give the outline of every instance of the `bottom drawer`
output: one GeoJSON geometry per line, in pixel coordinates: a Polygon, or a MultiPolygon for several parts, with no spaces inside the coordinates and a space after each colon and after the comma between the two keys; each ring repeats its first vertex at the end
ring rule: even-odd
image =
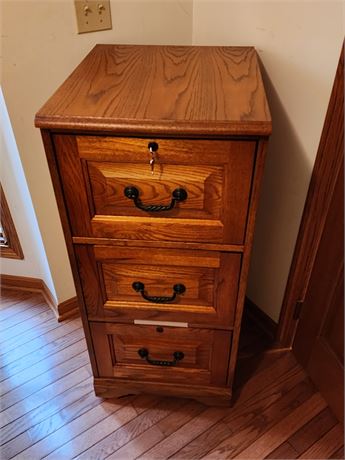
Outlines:
{"type": "Polygon", "coordinates": [[[206,329],[182,328],[159,326],[128,325],[112,323],[90,323],[91,333],[100,377],[114,377],[141,380],[195,384],[225,386],[226,382],[231,343],[231,333],[227,331],[206,329]]]}

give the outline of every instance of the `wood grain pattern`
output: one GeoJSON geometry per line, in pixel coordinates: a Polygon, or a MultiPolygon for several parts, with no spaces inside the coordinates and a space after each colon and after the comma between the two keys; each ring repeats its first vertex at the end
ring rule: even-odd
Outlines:
{"type": "MultiPolygon", "coordinates": [[[[72,240],[70,224],[68,218],[65,198],[63,194],[63,188],[60,175],[56,153],[56,147],[53,142],[53,135],[48,130],[42,129],[41,132],[42,139],[45,150],[50,173],[58,206],[59,213],[63,229],[67,250],[77,295],[77,299],[85,334],[85,338],[88,345],[89,356],[94,375],[97,375],[97,367],[92,350],[92,346],[86,312],[76,261],[72,240]]],[[[69,147],[68,151],[75,146],[69,136],[69,140],[67,143],[69,147]]]]}
{"type": "Polygon", "coordinates": [[[23,291],[17,293],[14,299],[12,290],[8,287],[1,285],[1,289],[0,318],[3,318],[4,311],[15,311],[18,304],[21,304],[19,310],[21,311],[25,309],[30,307],[30,302],[26,301],[31,298],[32,293],[23,291]]]}
{"type": "Polygon", "coordinates": [[[189,442],[202,432],[206,431],[214,425],[216,421],[222,418],[224,412],[224,408],[212,407],[206,409],[197,420],[193,419],[185,425],[157,444],[143,455],[138,458],[145,459],[157,459],[168,458],[170,457],[183,446],[189,442]]]}
{"type": "Polygon", "coordinates": [[[223,253],[207,251],[186,250],[129,248],[102,246],[77,246],[76,251],[81,281],[83,288],[85,301],[89,315],[89,319],[100,320],[104,318],[127,322],[136,319],[144,319],[185,322],[195,325],[217,326],[224,328],[232,328],[237,296],[237,289],[241,260],[240,254],[223,253]],[[132,283],[138,281],[144,283],[147,295],[156,296],[172,296],[174,284],[181,283],[187,288],[173,303],[152,303],[142,298],[141,294],[133,290],[132,283]]]}
{"type": "Polygon", "coordinates": [[[137,412],[131,404],[126,404],[117,411],[107,417],[83,432],[75,438],[65,444],[58,449],[50,453],[46,458],[51,460],[65,458],[73,458],[92,446],[102,437],[109,435],[114,431],[137,417],[137,412]]]}
{"type": "Polygon", "coordinates": [[[262,435],[280,422],[297,407],[312,396],[313,392],[305,380],[302,380],[301,375],[290,376],[287,383],[272,385],[268,388],[262,401],[247,401],[244,408],[238,406],[234,414],[230,413],[223,420],[227,425],[231,433],[229,436],[210,452],[205,447],[205,452],[201,457],[218,458],[233,458],[243,450],[249,447],[262,435]],[[261,420],[265,420],[264,425],[261,420]]]}
{"type": "MultiPolygon", "coordinates": [[[[130,403],[134,406],[135,400],[132,396],[118,401],[114,400],[105,401],[94,396],[92,391],[90,396],[89,394],[69,406],[65,408],[60,427],[53,424],[53,428],[50,433],[48,431],[37,443],[32,444],[17,456],[16,459],[31,459],[46,456],[52,452],[59,449],[65,444],[77,437],[83,433],[130,403]]],[[[149,405],[149,401],[142,401],[146,404],[149,405]]],[[[48,423],[52,419],[46,419],[48,423]]]]}
{"type": "Polygon", "coordinates": [[[279,456],[282,451],[282,446],[285,445],[286,449],[289,445],[291,449],[294,453],[294,456],[288,458],[297,458],[305,451],[315,443],[315,438],[321,438],[331,429],[337,424],[337,420],[328,408],[327,408],[296,432],[289,439],[270,454],[267,458],[279,458],[279,456]]]}
{"type": "Polygon", "coordinates": [[[326,402],[319,394],[315,394],[302,404],[253,443],[233,458],[240,458],[244,459],[251,458],[263,458],[271,451],[281,443],[281,441],[286,439],[299,428],[309,421],[326,407],[326,402]]]}
{"type": "MultiPolygon", "coordinates": [[[[15,342],[19,337],[20,339],[22,334],[26,334],[31,329],[28,322],[23,321],[20,325],[20,327],[10,328],[2,332],[2,336],[4,340],[9,341],[9,343],[15,342]]],[[[32,317],[32,321],[37,325],[43,324],[50,319],[51,319],[50,310],[49,308],[44,308],[43,311],[41,309],[40,313],[32,317]]]]}
{"type": "Polygon", "coordinates": [[[120,428],[106,438],[82,453],[77,458],[81,460],[96,460],[107,457],[115,451],[132,440],[134,438],[140,435],[140,434],[159,422],[170,414],[171,414],[173,410],[179,409],[184,403],[180,400],[172,398],[163,400],[150,409],[143,412],[125,426],[120,428]]]}
{"type": "Polygon", "coordinates": [[[228,387],[210,386],[198,384],[195,385],[176,382],[169,383],[146,380],[137,380],[116,378],[116,386],[114,378],[94,378],[94,386],[96,395],[105,398],[115,398],[122,397],[129,394],[137,394],[146,393],[154,395],[163,396],[187,398],[193,398],[203,403],[204,399],[206,405],[215,406],[229,406],[231,401],[232,392],[228,387]]]}
{"type": "Polygon", "coordinates": [[[253,180],[250,205],[245,240],[245,245],[242,262],[237,301],[236,315],[235,318],[232,350],[228,370],[228,382],[230,385],[233,380],[235,371],[239,342],[240,332],[247,284],[251,253],[254,235],[255,222],[262,179],[264,168],[267,145],[267,140],[259,140],[256,161],[253,176],[253,180]]]}
{"type": "MultiPolygon", "coordinates": [[[[211,450],[221,443],[221,442],[232,434],[227,424],[219,420],[218,422],[210,426],[198,436],[198,432],[193,432],[189,439],[177,446],[178,447],[184,444],[182,448],[172,455],[170,458],[175,459],[183,459],[188,460],[202,457],[205,453],[207,451],[211,450]]],[[[211,421],[214,422],[216,418],[211,421]]]]}
{"type": "MultiPolygon", "coordinates": [[[[63,384],[64,384],[63,378],[71,373],[71,378],[73,378],[72,374],[80,368],[88,364],[87,352],[85,351],[77,355],[73,356],[73,350],[70,349],[72,356],[64,361],[63,363],[44,371],[39,375],[35,374],[31,374],[31,378],[22,384],[16,385],[15,381],[12,388],[10,387],[5,390],[2,390],[2,399],[4,402],[4,410],[13,406],[17,403],[27,399],[28,403],[28,407],[31,407],[31,398],[36,402],[41,400],[40,397],[45,401],[57,394],[59,389],[64,388],[63,384]],[[54,385],[54,381],[60,379],[62,380],[56,385],[54,385]]],[[[21,410],[23,414],[25,412],[20,404],[21,410]]]]}
{"type": "Polygon", "coordinates": [[[139,435],[109,456],[109,459],[113,460],[116,459],[121,460],[125,458],[136,458],[156,444],[164,438],[183,426],[195,417],[199,416],[204,409],[203,405],[195,401],[191,401],[174,410],[171,414],[160,420],[154,425],[143,433],[139,435]]]}
{"type": "Polygon", "coordinates": [[[59,405],[63,407],[78,399],[89,391],[91,380],[91,376],[87,379],[74,385],[71,391],[66,391],[58,395],[50,401],[39,406],[38,408],[31,411],[29,416],[24,415],[19,417],[2,428],[2,443],[8,442],[15,438],[22,433],[27,430],[32,426],[38,424],[50,415],[57,413],[59,410],[59,405]]]}
{"type": "Polygon", "coordinates": [[[122,247],[135,247],[139,248],[142,247],[149,248],[147,247],[167,249],[191,249],[215,251],[222,251],[238,253],[242,253],[244,249],[244,245],[235,245],[208,243],[200,243],[168,241],[150,241],[121,239],[122,240],[105,238],[81,237],[73,237],[72,239],[73,243],[78,244],[103,245],[122,247]]]}
{"type": "MultiPolygon", "coordinates": [[[[24,331],[20,334],[14,336],[14,337],[6,339],[6,343],[2,344],[0,356],[16,349],[24,346],[37,338],[37,335],[43,335],[57,328],[58,326],[55,316],[54,318],[48,317],[46,321],[42,321],[37,330],[33,330],[31,329],[24,331]]],[[[65,322],[68,324],[68,321],[65,322]]]]}
{"type": "Polygon", "coordinates": [[[5,320],[0,322],[0,333],[7,331],[7,333],[15,332],[16,328],[19,328],[21,323],[28,319],[37,315],[43,311],[42,306],[45,306],[45,302],[43,298],[39,293],[32,302],[30,308],[25,310],[21,312],[16,315],[13,315],[5,320]]]}
{"type": "Polygon", "coordinates": [[[120,379],[141,380],[147,379],[152,381],[188,383],[189,380],[195,384],[224,386],[226,379],[226,364],[230,351],[230,334],[225,331],[217,331],[205,329],[196,329],[164,327],[161,332],[155,326],[123,325],[112,323],[91,323],[91,330],[101,378],[116,377],[120,379]],[[168,367],[156,366],[148,363],[138,355],[138,350],[145,347],[149,352],[150,359],[172,361],[174,352],[179,351],[183,352],[185,356],[176,366],[168,367]]]}
{"type": "Polygon", "coordinates": [[[54,135],[54,147],[57,151],[56,160],[58,164],[60,175],[64,178],[62,186],[67,206],[66,210],[69,215],[69,222],[72,234],[87,236],[92,236],[91,228],[89,220],[87,216],[91,217],[90,211],[88,206],[87,195],[83,179],[82,167],[78,158],[76,140],[74,136],[70,135],[54,135]],[[77,209],[75,212],[82,213],[83,219],[78,218],[72,214],[74,210],[73,203],[77,209]]]}
{"type": "Polygon", "coordinates": [[[91,376],[91,371],[89,366],[84,364],[81,359],[71,359],[67,366],[59,366],[53,373],[54,378],[54,372],[58,372],[61,377],[57,384],[50,382],[46,375],[41,378],[34,381],[30,381],[23,385],[19,386],[8,392],[2,396],[2,423],[7,423],[32,410],[39,406],[44,401],[48,401],[66,389],[74,386],[78,382],[91,376]],[[23,408],[23,401],[25,398],[25,408],[23,408]],[[64,373],[66,370],[66,376],[64,373]]]}
{"type": "Polygon", "coordinates": [[[276,449],[267,456],[264,458],[269,459],[283,459],[285,460],[290,459],[294,459],[298,458],[298,454],[294,448],[287,442],[284,442],[276,449]]]}
{"type": "MultiPolygon", "coordinates": [[[[8,407],[0,416],[3,429],[1,433],[1,454],[3,459],[29,460],[48,457],[58,459],[77,457],[102,459],[106,457],[132,460],[141,456],[164,459],[168,457],[192,459],[204,456],[211,458],[219,445],[218,458],[224,458],[233,452],[232,458],[265,435],[265,448],[270,458],[294,458],[312,453],[314,458],[343,458],[343,439],[342,432],[328,408],[323,410],[301,427],[300,414],[307,420],[310,415],[310,398],[317,394],[308,381],[304,372],[290,353],[269,353],[257,355],[256,340],[253,335],[252,352],[258,365],[253,369],[248,357],[240,359],[238,371],[239,386],[236,391],[232,407],[208,408],[199,402],[182,399],[143,395],[107,400],[94,396],[85,343],[80,354],[76,355],[73,345],[69,346],[62,362],[56,366],[51,354],[47,355],[41,368],[32,367],[31,379],[22,385],[13,387],[2,400],[8,407]]],[[[70,331],[68,324],[73,322],[80,327],[80,319],[58,324],[52,312],[48,308],[49,320],[55,320],[57,336],[61,337],[70,331]]],[[[31,317],[26,320],[27,327],[26,338],[36,336],[37,341],[42,327],[31,317]]],[[[41,348],[50,347],[50,332],[46,330],[46,336],[42,336],[41,348]]],[[[12,289],[13,303],[23,297],[12,289]]],[[[196,395],[200,397],[200,387],[189,387],[196,395]]],[[[17,358],[25,357],[23,347],[18,352],[17,358]]],[[[5,299],[9,306],[9,294],[7,290],[5,299]]],[[[246,339],[247,354],[250,340],[246,339]]],[[[219,391],[219,387],[213,387],[215,392],[219,391]]],[[[172,384],[171,393],[176,393],[172,384]]]]}
{"type": "Polygon", "coordinates": [[[35,124],[39,128],[67,129],[121,132],[184,134],[188,135],[217,134],[221,135],[238,134],[268,135],[271,131],[271,121],[255,49],[250,47],[230,47],[97,45],[72,74],[36,115],[35,124]]]}
{"type": "Polygon", "coordinates": [[[5,380],[10,375],[14,375],[34,365],[51,354],[57,353],[72,344],[80,340],[84,335],[81,326],[79,328],[51,342],[49,346],[47,346],[43,349],[38,349],[31,353],[26,354],[20,358],[8,363],[4,364],[0,369],[0,381],[5,380]]]}
{"type": "Polygon", "coordinates": [[[256,144],[252,141],[185,140],[157,139],[159,145],[155,167],[155,172],[152,176],[149,164],[151,156],[147,148],[148,140],[131,138],[76,136],[80,158],[87,160],[85,164],[79,162],[75,146],[67,136],[55,136],[61,172],[66,181],[64,187],[73,234],[77,236],[85,236],[168,241],[200,241],[211,243],[242,244],[245,232],[256,144]],[[137,208],[132,201],[124,196],[124,191],[127,186],[134,186],[139,190],[140,198],[145,205],[170,204],[173,191],[177,188],[184,188],[188,195],[186,200],[177,204],[171,211],[153,212],[146,212],[137,208]],[[80,222],[80,211],[86,220],[90,214],[91,226],[80,222]]]}
{"type": "Polygon", "coordinates": [[[343,446],[339,449],[338,449],[331,454],[329,458],[334,459],[339,459],[343,460],[345,458],[344,451],[344,446],[343,446]]]}
{"type": "MultiPolygon", "coordinates": [[[[44,451],[44,441],[58,431],[63,431],[64,427],[76,418],[91,410],[102,402],[95,397],[91,389],[88,393],[82,394],[81,392],[80,398],[65,407],[61,407],[59,413],[53,414],[44,420],[30,428],[2,446],[2,455],[7,458],[31,458],[39,458],[35,454],[39,448],[41,456],[44,451]],[[38,442],[39,446],[36,445],[38,442]]],[[[55,447],[51,446],[52,450],[55,447]]]]}
{"type": "MultiPolygon", "coordinates": [[[[32,379],[32,375],[39,370],[46,371],[45,363],[39,362],[27,369],[25,369],[12,376],[10,376],[6,379],[0,382],[0,390],[2,394],[6,393],[14,388],[22,385],[28,382],[32,379]]],[[[82,354],[85,348],[85,344],[83,339],[71,345],[68,349],[63,350],[58,353],[51,356],[50,360],[51,372],[55,372],[52,368],[61,364],[66,360],[66,356],[73,356],[77,355],[82,354]]],[[[79,357],[82,361],[83,356],[79,357]]]]}
{"type": "Polygon", "coordinates": [[[335,450],[340,448],[343,444],[343,428],[341,424],[337,424],[317,442],[299,457],[305,459],[329,458],[335,450]]]}
{"type": "Polygon", "coordinates": [[[29,419],[33,415],[34,411],[38,411],[44,401],[45,402],[51,401],[54,405],[54,399],[65,391],[69,391],[83,381],[91,377],[91,372],[87,365],[82,367],[60,379],[60,385],[54,384],[46,386],[42,391],[42,395],[36,393],[25,398],[25,407],[23,407],[23,401],[21,400],[4,410],[1,415],[1,429],[11,423],[15,424],[15,421],[28,414],[29,419]]]}
{"type": "Polygon", "coordinates": [[[213,425],[209,437],[203,432],[175,454],[174,458],[184,458],[188,459],[204,457],[209,452],[216,456],[222,457],[226,452],[230,455],[241,446],[241,442],[250,442],[261,429],[268,428],[272,424],[277,421],[277,417],[282,416],[291,409],[291,399],[299,397],[299,402],[306,386],[303,382],[306,375],[293,365],[289,370],[292,361],[285,360],[284,366],[278,371],[278,366],[274,370],[274,381],[269,380],[268,373],[266,382],[260,379],[260,372],[253,383],[255,387],[247,386],[246,391],[240,394],[235,404],[222,419],[213,425]],[[265,417],[265,426],[260,425],[260,418],[265,417]],[[253,397],[256,392],[260,393],[260,399],[253,397]],[[214,437],[212,433],[219,433],[219,438],[214,437]],[[237,438],[233,439],[232,435],[236,434],[237,438]],[[268,380],[272,383],[267,385],[268,380]],[[252,426],[250,431],[248,425],[252,426]],[[226,431],[224,425],[228,432],[225,436],[226,431]],[[295,386],[299,386],[296,391],[295,386]]]}

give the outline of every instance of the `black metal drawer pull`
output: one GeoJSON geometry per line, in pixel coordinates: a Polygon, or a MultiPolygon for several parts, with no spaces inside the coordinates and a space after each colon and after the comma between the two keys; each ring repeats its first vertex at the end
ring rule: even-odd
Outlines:
{"type": "Polygon", "coordinates": [[[132,284],[132,288],[137,292],[140,292],[143,298],[148,301],[154,303],[167,303],[171,302],[175,300],[177,295],[179,294],[183,294],[186,290],[185,286],[182,284],[175,284],[173,287],[173,295],[169,297],[167,296],[149,296],[144,293],[145,285],[141,282],[137,281],[132,284]]]}
{"type": "Polygon", "coordinates": [[[133,200],[136,207],[144,211],[149,212],[155,212],[168,211],[174,208],[175,204],[180,201],[185,201],[187,198],[187,192],[183,188],[179,188],[175,189],[172,193],[172,197],[171,201],[169,205],[146,205],[142,203],[139,197],[139,191],[136,187],[132,186],[127,186],[124,190],[124,195],[129,199],[133,200]]]}
{"type": "Polygon", "coordinates": [[[152,365],[165,366],[174,366],[180,361],[184,358],[184,353],[179,351],[175,351],[173,354],[174,361],[156,360],[154,360],[149,358],[149,352],[146,348],[142,348],[137,351],[139,355],[142,359],[146,359],[147,362],[152,365]]]}

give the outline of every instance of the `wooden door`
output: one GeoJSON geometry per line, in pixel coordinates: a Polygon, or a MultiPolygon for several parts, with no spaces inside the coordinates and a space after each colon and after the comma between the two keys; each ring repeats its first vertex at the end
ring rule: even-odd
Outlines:
{"type": "Polygon", "coordinates": [[[338,68],[310,186],[294,259],[295,273],[300,273],[298,261],[302,264],[307,260],[310,268],[304,270],[305,276],[292,276],[291,295],[286,297],[292,299],[297,291],[299,296],[300,316],[296,309],[284,331],[295,330],[292,348],[295,355],[321,392],[340,421],[344,421],[344,303],[344,127],[343,123],[344,109],[344,62],[343,49],[338,68]],[[299,290],[293,288],[300,285],[299,290]]]}
{"type": "Polygon", "coordinates": [[[293,346],[293,350],[298,360],[306,369],[308,374],[324,396],[339,419],[343,422],[344,389],[344,329],[344,255],[343,229],[344,215],[344,179],[343,168],[340,169],[331,204],[303,304],[301,315],[293,346]]]}

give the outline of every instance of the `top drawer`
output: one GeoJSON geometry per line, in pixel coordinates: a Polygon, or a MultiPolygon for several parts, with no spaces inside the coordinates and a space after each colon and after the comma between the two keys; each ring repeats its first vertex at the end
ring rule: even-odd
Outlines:
{"type": "Polygon", "coordinates": [[[77,136],[55,135],[55,144],[73,235],[78,236],[103,237],[119,239],[200,242],[242,244],[244,239],[256,145],[253,141],[154,139],[123,138],[95,136],[77,136]],[[152,158],[149,146],[153,141],[156,149],[153,174],[149,163],[152,158]]]}

